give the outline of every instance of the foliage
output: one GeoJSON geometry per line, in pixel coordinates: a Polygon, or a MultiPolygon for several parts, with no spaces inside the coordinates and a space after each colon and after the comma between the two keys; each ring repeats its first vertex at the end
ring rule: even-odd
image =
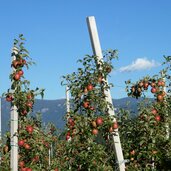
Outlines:
{"type": "MultiPolygon", "coordinates": [[[[19,169],[22,171],[27,170],[25,171],[38,170],[46,170],[49,166],[49,160],[47,156],[50,146],[53,142],[53,134],[54,130],[50,130],[50,132],[46,132],[43,127],[40,119],[40,115],[37,114],[37,117],[32,117],[29,115],[32,111],[34,104],[36,95],[41,95],[43,98],[44,89],[35,88],[35,90],[31,90],[29,87],[30,82],[25,79],[23,70],[26,66],[27,69],[34,63],[29,56],[29,52],[25,49],[24,44],[25,39],[24,39],[23,35],[19,35],[19,39],[14,39],[14,45],[12,55],[13,59],[12,63],[13,71],[10,75],[11,83],[12,81],[11,87],[4,95],[7,101],[11,103],[11,106],[17,106],[17,112],[19,116],[18,125],[18,142],[19,152],[18,156],[19,160],[19,169]]],[[[10,145],[10,139],[11,135],[7,134],[7,138],[6,143],[3,147],[3,153],[1,165],[1,170],[10,170],[9,161],[10,151],[12,147],[10,145]]]]}
{"type": "MultiPolygon", "coordinates": [[[[108,91],[112,85],[107,83],[106,79],[113,67],[112,64],[112,59],[117,58],[117,51],[110,50],[104,54],[104,61],[100,60],[95,56],[91,56],[87,55],[83,60],[78,61],[83,65],[82,68],[78,68],[77,72],[74,72],[71,74],[63,77],[65,81],[62,82],[63,85],[67,85],[70,91],[71,95],[71,111],[66,115],[67,123],[66,140],[68,141],[65,148],[64,157],[68,159],[67,164],[63,167],[67,170],[91,170],[94,168],[104,170],[113,170],[115,165],[115,161],[114,154],[112,148],[111,141],[109,138],[110,132],[114,132],[115,129],[117,129],[117,123],[114,123],[114,118],[109,116],[109,110],[113,105],[106,101],[106,91],[108,91]]],[[[63,160],[61,163],[65,163],[63,160]]]]}
{"type": "MultiPolygon", "coordinates": [[[[134,98],[144,97],[142,102],[138,105],[138,112],[136,117],[132,118],[128,110],[120,109],[116,116],[110,116],[109,111],[114,109],[112,104],[107,101],[107,93],[113,85],[108,83],[107,79],[113,69],[112,60],[117,58],[117,50],[111,50],[104,52],[104,60],[94,56],[87,55],[78,61],[81,66],[77,71],[63,77],[62,85],[68,86],[71,95],[70,106],[70,110],[66,114],[66,129],[58,136],[55,126],[50,123],[46,126],[42,125],[40,112],[34,117],[30,115],[33,109],[36,95],[41,95],[43,98],[44,90],[37,88],[33,90],[29,88],[30,82],[24,78],[24,72],[25,68],[29,69],[33,62],[24,46],[25,39],[23,35],[19,35],[19,39],[15,39],[12,55],[13,59],[12,64],[13,72],[10,74],[11,86],[4,95],[6,99],[12,106],[16,105],[19,116],[17,136],[19,140],[18,144],[19,150],[19,170],[24,171],[40,170],[43,171],[50,170],[48,171],[68,170],[75,171],[96,170],[107,171],[118,170],[114,152],[112,136],[116,136],[119,126],[119,133],[121,140],[124,156],[126,160],[126,170],[130,171],[166,170],[170,170],[171,156],[171,139],[169,136],[171,128],[171,77],[170,73],[171,69],[171,56],[164,56],[163,68],[160,73],[152,77],[147,76],[134,83],[129,80],[125,82],[128,95],[134,98]],[[149,89],[154,96],[154,101],[149,101],[146,97],[146,93],[149,89]]],[[[10,140],[11,134],[7,132],[1,143],[0,150],[2,154],[0,170],[6,171],[10,170],[10,140]]]]}
{"type": "MultiPolygon", "coordinates": [[[[125,157],[131,161],[127,165],[127,170],[167,170],[170,168],[171,156],[171,139],[169,136],[171,119],[170,112],[171,111],[170,104],[171,104],[169,92],[170,77],[169,73],[170,71],[170,67],[169,65],[158,74],[152,77],[147,76],[133,84],[130,80],[126,82],[127,86],[126,88],[128,95],[134,97],[139,98],[144,92],[144,100],[139,106],[139,112],[137,118],[131,121],[127,111],[122,111],[120,119],[121,128],[120,130],[121,136],[125,157]],[[151,91],[154,95],[155,100],[151,104],[145,96],[145,93],[148,89],[151,85],[151,91]],[[166,92],[165,87],[168,87],[168,91],[166,92]]],[[[168,60],[162,64],[170,64],[170,58],[164,58],[168,60]]]]}

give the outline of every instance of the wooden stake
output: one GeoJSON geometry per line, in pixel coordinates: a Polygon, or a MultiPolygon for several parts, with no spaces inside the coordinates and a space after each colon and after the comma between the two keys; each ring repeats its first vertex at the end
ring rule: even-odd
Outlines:
{"type": "MultiPolygon", "coordinates": [[[[18,171],[18,115],[17,108],[14,104],[12,107],[11,105],[11,119],[10,123],[12,124],[10,124],[11,128],[10,126],[11,135],[11,139],[10,146],[11,144],[10,159],[10,167],[11,171],[18,171]]],[[[12,61],[16,59],[15,55],[19,52],[18,51],[17,48],[14,47],[12,51],[12,61]]],[[[12,68],[12,73],[16,72],[15,71],[15,69],[13,66],[12,68]]]]}
{"type": "MultiPolygon", "coordinates": [[[[102,52],[98,35],[98,33],[96,25],[95,19],[92,15],[91,17],[87,17],[87,22],[90,36],[93,52],[95,56],[97,56],[99,61],[101,60],[102,62],[103,58],[102,52]]],[[[118,165],[118,170],[121,171],[125,171],[125,162],[123,156],[120,140],[119,134],[117,129],[116,129],[114,134],[112,134],[112,136],[115,152],[118,165]]],[[[110,90],[106,90],[105,93],[106,97],[106,101],[112,104],[112,99],[111,95],[110,90]]],[[[116,120],[114,117],[115,116],[114,109],[111,109],[108,105],[109,110],[109,114],[113,119],[114,123],[116,120]]],[[[108,82],[107,79],[106,81],[108,82]]]]}

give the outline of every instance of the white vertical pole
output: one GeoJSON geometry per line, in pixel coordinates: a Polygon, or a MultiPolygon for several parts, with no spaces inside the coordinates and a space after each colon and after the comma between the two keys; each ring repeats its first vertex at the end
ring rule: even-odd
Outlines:
{"type": "Polygon", "coordinates": [[[70,111],[70,107],[69,94],[69,88],[70,87],[66,86],[66,103],[67,113],[67,117],[69,115],[70,111]]]}
{"type": "MultiPolygon", "coordinates": [[[[68,122],[68,118],[70,117],[70,103],[69,92],[69,88],[70,87],[66,86],[66,102],[67,116],[67,120],[68,122]]],[[[66,141],[71,141],[71,136],[70,138],[66,141]]]]}
{"type": "MultiPolygon", "coordinates": [[[[165,124],[166,132],[166,139],[169,139],[170,134],[169,131],[169,123],[166,122],[165,124]]],[[[167,95],[166,81],[165,75],[162,71],[161,75],[165,84],[164,88],[163,89],[163,90],[166,94],[167,97],[168,93],[167,95]]],[[[166,117],[168,117],[168,113],[167,112],[166,117]]]]}
{"type": "MultiPolygon", "coordinates": [[[[167,122],[165,126],[166,128],[166,139],[169,139],[170,134],[169,131],[169,124],[167,122]]],[[[163,79],[163,80],[165,83],[164,89],[162,90],[166,93],[166,97],[167,95],[166,82],[166,78],[163,79]]],[[[166,115],[168,118],[168,113],[166,115]]]]}
{"type": "MultiPolygon", "coordinates": [[[[11,139],[10,146],[11,144],[10,159],[10,165],[11,171],[18,171],[18,115],[17,108],[14,104],[12,107],[11,105],[11,123],[10,127],[11,135],[11,139]]],[[[17,48],[14,47],[12,50],[12,61],[16,59],[15,55],[18,53],[17,48]]],[[[12,69],[12,73],[15,72],[15,68],[13,66],[12,69]]]]}
{"type": "MultiPolygon", "coordinates": [[[[96,25],[95,19],[92,15],[91,17],[87,17],[87,22],[90,36],[92,47],[94,54],[94,55],[98,57],[98,60],[103,60],[103,57],[102,52],[98,35],[98,33],[96,25]]],[[[118,167],[119,171],[125,171],[125,164],[122,150],[120,140],[119,134],[117,129],[116,129],[114,134],[112,134],[112,138],[113,140],[114,146],[116,157],[118,163],[118,167]]],[[[105,93],[107,102],[111,103],[112,105],[112,98],[110,92],[110,90],[106,90],[105,93]]],[[[115,114],[113,109],[111,109],[108,105],[109,111],[109,115],[113,118],[115,119],[112,120],[116,121],[116,119],[114,118],[115,114]]],[[[107,79],[106,81],[108,82],[107,79]]]]}
{"type": "Polygon", "coordinates": [[[51,155],[53,158],[53,147],[51,143],[51,155]]]}
{"type": "Polygon", "coordinates": [[[49,166],[50,168],[51,160],[51,146],[49,149],[49,166]]]}

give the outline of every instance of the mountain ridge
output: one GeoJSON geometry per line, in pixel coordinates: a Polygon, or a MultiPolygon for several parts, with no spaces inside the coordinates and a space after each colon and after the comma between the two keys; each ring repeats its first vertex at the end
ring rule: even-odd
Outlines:
{"type": "MultiPolygon", "coordinates": [[[[51,122],[56,125],[59,129],[63,129],[65,124],[64,117],[66,113],[66,109],[65,100],[64,98],[61,99],[50,100],[48,99],[36,99],[35,102],[32,115],[33,114],[34,115],[38,112],[42,113],[42,122],[45,123],[51,122]]],[[[129,97],[124,97],[126,98],[117,99],[113,99],[113,103],[114,107],[118,109],[119,108],[128,109],[132,111],[136,116],[137,109],[137,105],[142,99],[143,98],[137,99],[139,100],[129,97]],[[128,101],[130,102],[129,105],[127,105],[128,101]]],[[[2,116],[2,134],[4,134],[9,128],[10,111],[10,104],[11,103],[7,102],[3,97],[1,101],[2,102],[1,104],[2,112],[1,110],[2,116]]]]}

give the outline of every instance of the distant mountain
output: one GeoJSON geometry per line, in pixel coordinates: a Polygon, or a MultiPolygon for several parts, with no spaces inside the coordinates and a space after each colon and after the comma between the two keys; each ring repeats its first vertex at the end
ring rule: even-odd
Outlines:
{"type": "MultiPolygon", "coordinates": [[[[62,129],[63,128],[65,123],[63,118],[66,112],[65,101],[65,99],[53,100],[42,100],[36,99],[33,110],[33,113],[31,114],[35,115],[38,111],[39,112],[42,114],[42,121],[45,123],[51,122],[55,124],[58,128],[62,129]]],[[[1,109],[2,107],[2,112],[1,110],[2,116],[2,124],[1,122],[2,128],[2,134],[7,130],[9,130],[10,111],[10,103],[8,102],[6,102],[6,100],[2,98],[1,105],[2,103],[1,109]]]]}
{"type": "MultiPolygon", "coordinates": [[[[42,114],[42,121],[45,123],[51,122],[55,124],[59,129],[63,129],[65,124],[64,120],[64,116],[66,112],[65,99],[60,99],[56,100],[36,100],[34,106],[33,115],[38,112],[41,112],[42,114]]],[[[127,97],[126,98],[118,99],[113,100],[114,107],[118,109],[118,108],[122,108],[131,110],[133,114],[137,115],[136,114],[137,109],[137,105],[142,99],[137,100],[133,98],[127,97]]],[[[2,98],[2,134],[7,130],[9,129],[9,125],[8,127],[10,116],[10,103],[5,101],[6,100],[2,98]]]]}

